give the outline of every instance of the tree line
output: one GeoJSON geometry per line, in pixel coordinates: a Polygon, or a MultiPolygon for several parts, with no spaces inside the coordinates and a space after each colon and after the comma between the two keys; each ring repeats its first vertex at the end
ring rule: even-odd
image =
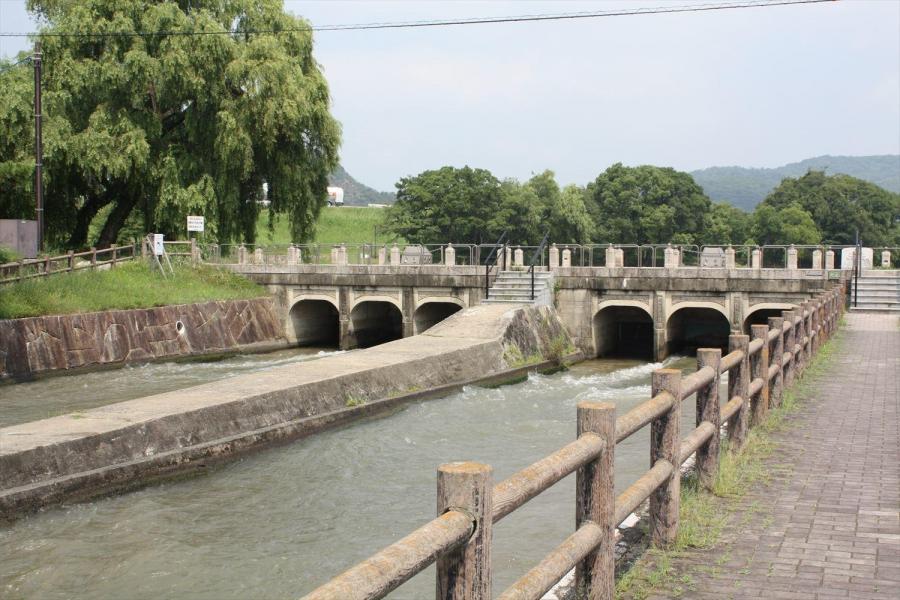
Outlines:
{"type": "Polygon", "coordinates": [[[447,166],[404,178],[397,183],[397,200],[388,213],[388,222],[392,232],[414,243],[492,243],[505,231],[513,244],[536,245],[548,230],[551,241],[561,243],[680,244],[717,245],[812,244],[853,244],[857,230],[864,243],[875,246],[900,246],[900,195],[854,177],[811,171],[798,178],[785,178],[751,214],[726,203],[713,203],[688,173],[655,166],[628,167],[616,163],[585,186],[559,186],[552,171],[545,171],[523,183],[512,179],[500,180],[485,169],[447,166]]]}

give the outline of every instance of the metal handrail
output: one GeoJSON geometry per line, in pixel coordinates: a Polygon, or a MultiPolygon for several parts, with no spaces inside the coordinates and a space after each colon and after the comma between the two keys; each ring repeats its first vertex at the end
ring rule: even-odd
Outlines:
{"type": "Polygon", "coordinates": [[[503,270],[506,266],[506,254],[505,247],[506,245],[507,231],[504,231],[498,239],[496,243],[486,259],[485,264],[485,299],[489,298],[490,280],[490,273],[492,269],[500,259],[499,255],[494,265],[490,263],[498,249],[502,248],[503,267],[500,269],[503,270]]]}
{"type": "Polygon", "coordinates": [[[535,300],[535,279],[534,270],[537,259],[542,256],[543,251],[547,244],[550,232],[548,228],[540,244],[531,257],[529,265],[529,271],[531,283],[531,300],[535,300]]]}

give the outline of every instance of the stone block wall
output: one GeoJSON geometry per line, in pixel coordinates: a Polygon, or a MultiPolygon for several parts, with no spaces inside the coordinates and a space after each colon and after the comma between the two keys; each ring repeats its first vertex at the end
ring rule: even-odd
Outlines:
{"type": "Polygon", "coordinates": [[[233,351],[256,344],[284,342],[283,325],[277,316],[271,297],[246,300],[214,301],[152,308],[0,320],[0,378],[23,377],[59,370],[84,368],[233,351]]]}

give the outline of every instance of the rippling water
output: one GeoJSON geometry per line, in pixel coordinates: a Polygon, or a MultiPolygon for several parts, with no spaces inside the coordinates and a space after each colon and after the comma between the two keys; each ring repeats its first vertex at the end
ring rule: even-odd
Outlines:
{"type": "MultiPolygon", "coordinates": [[[[533,375],[522,383],[493,389],[470,387],[445,398],[409,405],[391,416],[358,423],[246,457],[200,477],[158,485],[120,496],[48,510],[0,529],[0,596],[7,598],[296,598],[434,517],[436,466],[447,461],[474,460],[492,464],[497,482],[575,438],[575,404],[585,398],[616,402],[619,414],[650,397],[650,373],[661,365],[634,361],[591,360],[551,376],[533,375]]],[[[574,530],[574,475],[497,524],[494,531],[495,591],[504,589],[574,530]]],[[[621,490],[648,468],[648,432],[646,428],[616,447],[616,484],[621,490]]],[[[427,598],[433,595],[433,572],[431,568],[396,591],[391,598],[427,598]]],[[[684,404],[685,427],[693,427],[693,402],[684,404]]],[[[669,360],[667,366],[693,368],[693,359],[669,360]]],[[[64,385],[64,379],[27,385],[64,385]]]]}

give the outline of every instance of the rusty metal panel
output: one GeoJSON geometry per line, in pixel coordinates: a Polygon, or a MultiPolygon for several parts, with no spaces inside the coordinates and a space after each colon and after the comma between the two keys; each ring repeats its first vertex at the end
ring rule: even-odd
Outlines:
{"type": "Polygon", "coordinates": [[[38,249],[37,238],[38,229],[36,221],[32,220],[4,219],[0,219],[0,245],[10,248],[25,258],[36,258],[38,249]]]}

